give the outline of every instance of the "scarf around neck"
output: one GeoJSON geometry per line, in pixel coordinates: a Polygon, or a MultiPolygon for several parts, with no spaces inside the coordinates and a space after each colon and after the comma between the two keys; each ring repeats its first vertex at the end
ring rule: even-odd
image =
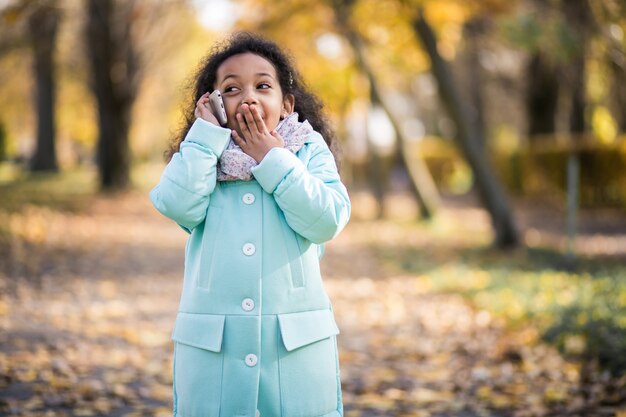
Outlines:
{"type": "MultiPolygon", "coordinates": [[[[248,181],[252,179],[251,169],[258,164],[254,159],[242,151],[242,149],[231,139],[225,151],[224,150],[218,162],[217,169],[217,181],[234,181],[239,180],[248,181]]],[[[284,139],[284,147],[294,154],[303,147],[306,139],[314,130],[308,121],[298,122],[298,113],[293,112],[280,122],[276,129],[277,133],[284,139]]]]}

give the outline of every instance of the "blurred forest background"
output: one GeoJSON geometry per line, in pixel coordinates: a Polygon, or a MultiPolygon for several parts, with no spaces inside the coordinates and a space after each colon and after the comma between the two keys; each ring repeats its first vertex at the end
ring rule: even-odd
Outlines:
{"type": "Polygon", "coordinates": [[[310,88],[323,100],[341,142],[341,172],[353,201],[353,219],[344,233],[329,246],[322,264],[342,334],[339,338],[346,416],[510,416],[577,415],[626,416],[626,3],[622,0],[280,0],[0,0],[0,415],[82,416],[99,415],[167,415],[171,406],[171,347],[169,337],[180,290],[185,235],[151,208],[146,193],[159,179],[167,146],[182,125],[182,109],[191,104],[194,72],[214,44],[235,30],[256,31],[276,41],[291,53],[310,88]]]}

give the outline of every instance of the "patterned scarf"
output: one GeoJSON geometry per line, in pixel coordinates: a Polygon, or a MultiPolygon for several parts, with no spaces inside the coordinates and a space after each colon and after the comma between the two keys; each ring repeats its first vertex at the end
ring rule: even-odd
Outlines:
{"type": "MultiPolygon", "coordinates": [[[[222,154],[218,162],[217,169],[217,181],[230,181],[241,180],[250,181],[253,177],[250,169],[258,164],[253,158],[243,152],[241,148],[231,139],[226,149],[222,154]]],[[[294,112],[281,121],[275,130],[283,137],[285,143],[284,147],[295,154],[304,145],[306,138],[314,131],[308,121],[298,122],[298,113],[294,112]]]]}

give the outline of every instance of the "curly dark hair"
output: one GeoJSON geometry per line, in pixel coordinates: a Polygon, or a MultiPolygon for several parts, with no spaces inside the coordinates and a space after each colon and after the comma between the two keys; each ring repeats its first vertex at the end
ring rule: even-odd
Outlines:
{"type": "Polygon", "coordinates": [[[195,78],[195,85],[193,89],[193,98],[184,110],[185,122],[183,126],[173,139],[170,148],[166,153],[168,161],[176,153],[195,120],[194,111],[196,103],[205,92],[213,90],[219,66],[226,60],[232,56],[244,53],[252,53],[260,56],[272,63],[276,70],[281,89],[284,94],[292,94],[295,99],[294,111],[298,113],[300,122],[307,120],[316,131],[320,133],[337,159],[337,151],[335,134],[323,111],[323,104],[314,94],[309,91],[288,55],[275,43],[257,34],[246,32],[239,32],[234,34],[224,42],[216,45],[208,56],[203,60],[195,78]]]}

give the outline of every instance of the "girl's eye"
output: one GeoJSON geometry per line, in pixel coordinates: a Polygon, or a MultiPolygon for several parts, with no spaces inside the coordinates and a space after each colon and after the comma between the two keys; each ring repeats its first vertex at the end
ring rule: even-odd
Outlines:
{"type": "Polygon", "coordinates": [[[237,87],[233,86],[228,86],[230,87],[226,87],[223,91],[225,93],[227,93],[232,92],[237,90],[237,87]]]}
{"type": "Polygon", "coordinates": [[[270,84],[268,83],[260,83],[257,87],[257,88],[262,89],[267,89],[271,88],[270,84]]]}

